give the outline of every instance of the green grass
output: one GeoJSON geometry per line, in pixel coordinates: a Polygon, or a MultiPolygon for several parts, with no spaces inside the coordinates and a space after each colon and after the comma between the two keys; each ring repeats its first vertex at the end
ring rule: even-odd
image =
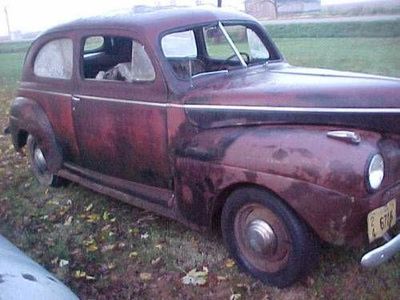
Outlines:
{"type": "Polygon", "coordinates": [[[396,38],[325,38],[321,39],[315,38],[299,38],[293,39],[285,38],[275,39],[276,43],[288,61],[293,65],[328,68],[346,71],[352,71],[383,75],[389,76],[400,77],[400,37],[396,38]]]}
{"type": "MultiPolygon", "coordinates": [[[[323,247],[320,266],[307,278],[292,287],[280,290],[266,286],[244,274],[235,267],[228,267],[226,263],[228,256],[219,235],[204,235],[192,231],[177,223],[100,195],[74,184],[60,189],[47,189],[42,187],[33,179],[25,156],[15,153],[8,137],[0,133],[0,232],[69,285],[83,299],[94,298],[193,299],[201,298],[218,299],[229,299],[233,293],[240,293],[243,299],[397,299],[399,294],[400,256],[373,271],[360,268],[359,260],[365,249],[352,250],[333,247],[323,247]],[[184,286],[180,283],[184,273],[195,267],[200,269],[206,265],[209,270],[208,284],[203,287],[184,286]],[[76,271],[84,272],[96,278],[78,278],[76,271]],[[141,272],[151,273],[151,280],[140,280],[141,272]],[[63,267],[59,265],[60,259],[68,260],[69,264],[63,267]]],[[[380,74],[400,77],[400,38],[306,38],[288,39],[274,39],[291,64],[380,74]]],[[[0,44],[0,130],[7,125],[10,101],[20,76],[26,45],[11,44],[0,44]],[[20,49],[14,54],[10,49],[20,49]]]]}
{"type": "Polygon", "coordinates": [[[273,38],[315,38],[348,37],[400,37],[400,18],[395,20],[371,21],[365,22],[361,21],[345,22],[335,22],[313,23],[287,24],[269,24],[264,26],[273,38]]]}

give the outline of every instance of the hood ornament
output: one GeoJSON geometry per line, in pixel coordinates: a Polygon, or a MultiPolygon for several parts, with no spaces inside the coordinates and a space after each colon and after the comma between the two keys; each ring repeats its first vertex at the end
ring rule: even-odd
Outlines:
{"type": "Polygon", "coordinates": [[[361,142],[361,138],[360,135],[352,131],[329,131],[328,133],[327,131],[327,136],[331,138],[342,140],[349,143],[358,144],[361,142]]]}

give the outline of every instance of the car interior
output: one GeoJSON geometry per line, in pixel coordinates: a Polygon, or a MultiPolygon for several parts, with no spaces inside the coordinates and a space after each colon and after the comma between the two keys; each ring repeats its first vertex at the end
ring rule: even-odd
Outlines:
{"type": "MultiPolygon", "coordinates": [[[[184,31],[171,33],[162,37],[161,42],[162,50],[173,71],[178,79],[187,80],[199,74],[221,71],[226,71],[243,67],[241,62],[229,43],[218,27],[219,26],[200,27],[184,31]]],[[[145,72],[144,68],[152,67],[149,56],[139,58],[133,55],[135,42],[131,38],[112,36],[95,36],[85,39],[83,59],[83,72],[85,79],[129,81],[135,81],[135,77],[131,73],[135,66],[142,64],[143,58],[148,61],[138,68],[145,72]]],[[[246,66],[268,62],[269,57],[268,51],[259,38],[252,30],[242,25],[226,27],[246,66]]]]}

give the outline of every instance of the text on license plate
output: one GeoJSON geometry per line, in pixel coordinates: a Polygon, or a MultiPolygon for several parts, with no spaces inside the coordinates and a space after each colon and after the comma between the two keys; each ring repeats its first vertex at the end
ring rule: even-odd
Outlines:
{"type": "Polygon", "coordinates": [[[388,230],[390,228],[394,226],[396,222],[396,200],[394,199],[389,201],[386,205],[378,208],[372,211],[368,215],[368,236],[370,242],[383,236],[388,230]]]}

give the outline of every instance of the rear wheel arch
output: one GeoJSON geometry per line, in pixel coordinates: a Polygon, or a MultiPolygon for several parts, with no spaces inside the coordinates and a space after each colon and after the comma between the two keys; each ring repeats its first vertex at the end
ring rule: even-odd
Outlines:
{"type": "Polygon", "coordinates": [[[48,168],[52,173],[56,173],[62,167],[63,159],[63,155],[62,150],[57,141],[54,131],[48,118],[45,112],[37,102],[31,99],[22,97],[18,97],[13,101],[11,109],[10,128],[14,146],[18,150],[27,144],[29,134],[30,135],[34,136],[36,140],[43,152],[48,162],[48,168]]]}

